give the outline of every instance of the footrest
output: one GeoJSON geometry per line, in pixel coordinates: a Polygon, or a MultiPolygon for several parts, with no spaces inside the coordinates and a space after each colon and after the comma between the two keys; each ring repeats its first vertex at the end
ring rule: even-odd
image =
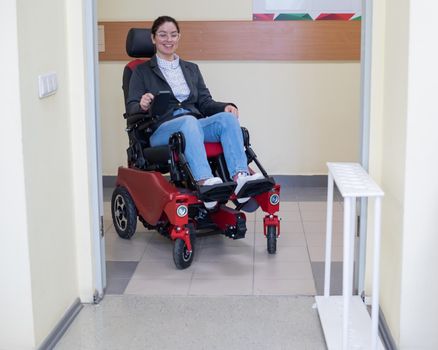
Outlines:
{"type": "Polygon", "coordinates": [[[237,198],[253,197],[254,196],[271,190],[275,185],[275,180],[271,177],[266,178],[257,180],[249,181],[243,185],[243,186],[237,194],[237,198]]]}
{"type": "Polygon", "coordinates": [[[223,183],[214,185],[203,186],[199,186],[198,191],[198,198],[204,202],[219,201],[225,201],[229,199],[233,192],[236,186],[236,183],[232,182],[223,183]]]}

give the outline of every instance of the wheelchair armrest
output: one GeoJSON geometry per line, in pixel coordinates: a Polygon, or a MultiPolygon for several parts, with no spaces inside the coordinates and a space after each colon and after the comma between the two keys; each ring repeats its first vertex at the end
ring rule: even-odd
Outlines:
{"type": "Polygon", "coordinates": [[[244,127],[241,127],[242,134],[244,143],[245,148],[246,147],[250,147],[250,138],[248,129],[244,127]]]}
{"type": "Polygon", "coordinates": [[[157,118],[149,116],[151,115],[147,113],[143,113],[127,114],[125,112],[124,117],[127,121],[127,126],[126,131],[129,131],[135,129],[140,130],[144,130],[150,128],[155,122],[157,118]]]}
{"type": "Polygon", "coordinates": [[[149,121],[153,121],[157,118],[151,116],[149,113],[145,112],[146,113],[141,113],[129,114],[125,113],[124,116],[124,117],[127,121],[128,126],[130,126],[134,124],[140,122],[149,121]]]}

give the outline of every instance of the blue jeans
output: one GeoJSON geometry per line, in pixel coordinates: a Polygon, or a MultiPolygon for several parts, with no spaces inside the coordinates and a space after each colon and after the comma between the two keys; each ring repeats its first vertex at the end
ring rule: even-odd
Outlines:
{"type": "Polygon", "coordinates": [[[221,142],[224,151],[224,155],[228,170],[232,177],[239,172],[248,172],[247,159],[244,149],[242,133],[238,119],[232,113],[222,112],[206,118],[198,119],[189,115],[181,116],[160,125],[150,138],[150,142],[151,146],[158,146],[168,144],[169,137],[174,133],[180,131],[185,135],[185,149],[184,153],[192,172],[193,176],[196,181],[213,177],[207,158],[204,142],[221,142]]]}

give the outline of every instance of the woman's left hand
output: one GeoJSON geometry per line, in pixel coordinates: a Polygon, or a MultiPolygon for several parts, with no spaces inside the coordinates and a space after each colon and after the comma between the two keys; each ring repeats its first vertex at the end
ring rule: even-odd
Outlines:
{"type": "Polygon", "coordinates": [[[237,119],[239,116],[238,110],[235,106],[231,105],[227,105],[224,110],[226,112],[232,113],[232,114],[236,116],[237,119]]]}

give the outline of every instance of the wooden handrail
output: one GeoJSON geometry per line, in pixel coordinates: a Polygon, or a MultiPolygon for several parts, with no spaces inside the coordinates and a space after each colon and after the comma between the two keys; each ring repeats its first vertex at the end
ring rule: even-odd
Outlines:
{"type": "MultiPolygon", "coordinates": [[[[182,34],[178,52],[181,57],[187,60],[274,60],[297,61],[306,60],[314,61],[341,60],[356,61],[360,60],[360,41],[361,21],[355,21],[194,21],[179,21],[182,34]]],[[[98,22],[104,28],[105,46],[105,51],[99,53],[99,61],[126,61],[130,59],[127,55],[125,49],[126,34],[130,28],[151,28],[151,22],[98,22]]]]}

